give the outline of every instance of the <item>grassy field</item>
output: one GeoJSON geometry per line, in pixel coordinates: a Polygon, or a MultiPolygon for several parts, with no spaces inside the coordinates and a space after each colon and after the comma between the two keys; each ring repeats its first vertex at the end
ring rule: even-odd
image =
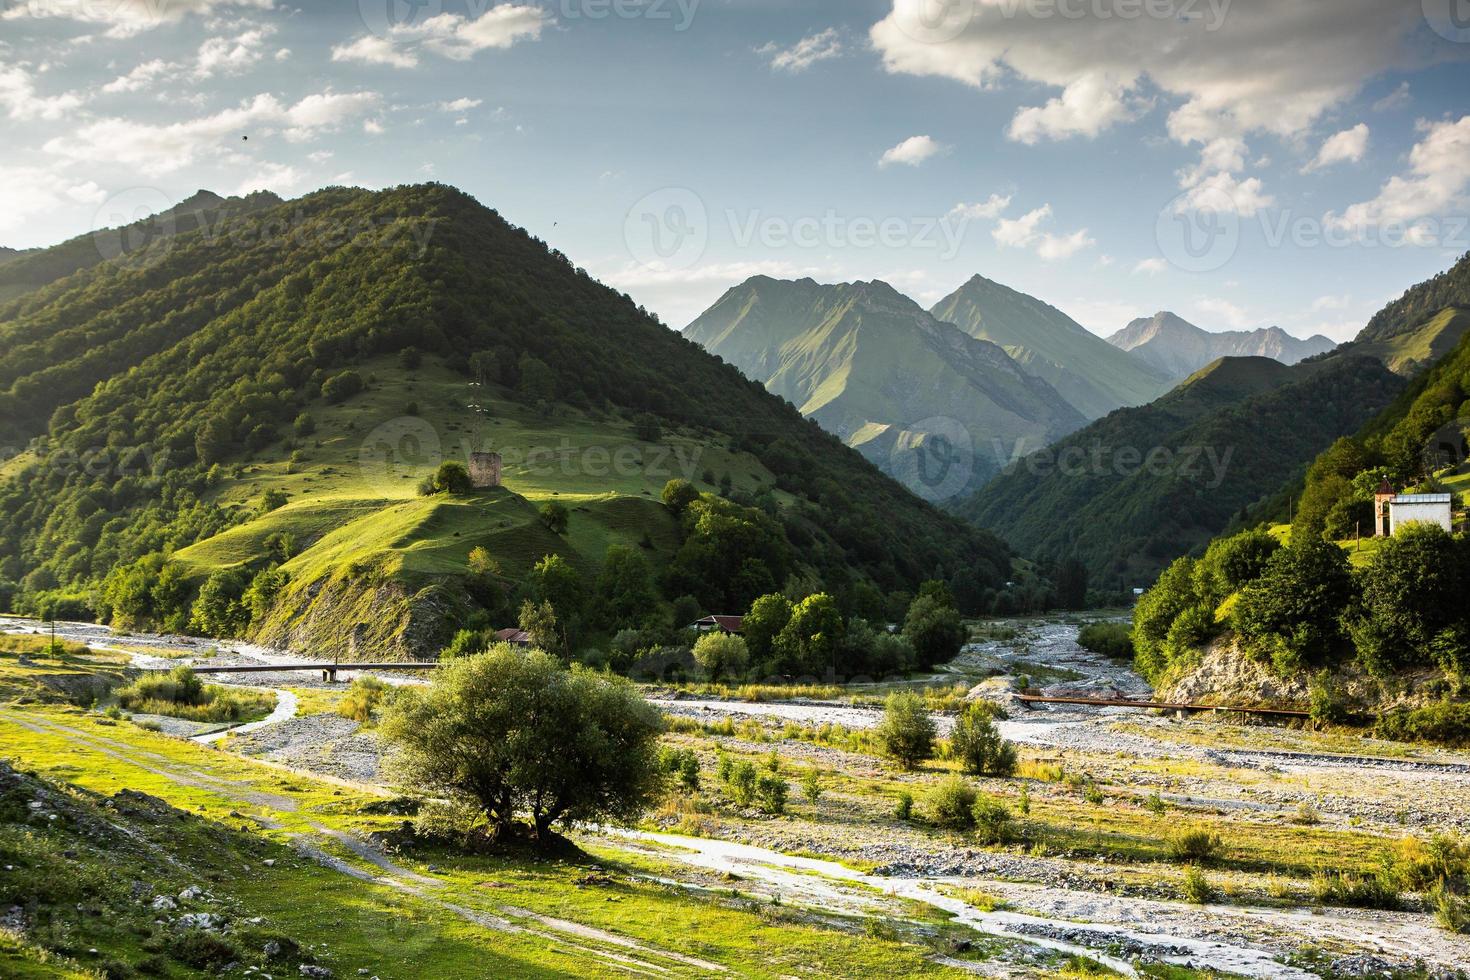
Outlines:
{"type": "MultiPolygon", "coordinates": [[[[346,847],[342,834],[393,830],[402,818],[386,813],[381,797],[302,776],[78,711],[0,709],[0,758],[15,760],[40,781],[26,790],[30,797],[66,801],[62,820],[32,828],[27,801],[0,810],[0,846],[7,860],[24,862],[13,888],[24,890],[57,939],[44,950],[11,935],[0,950],[6,976],[81,975],[98,964],[89,947],[132,965],[148,959],[166,976],[201,976],[214,971],[185,963],[178,940],[128,916],[70,914],[76,891],[115,898],[140,879],[163,895],[202,884],[218,901],[183,907],[207,909],[241,923],[262,919],[247,934],[288,937],[313,961],[348,976],[361,966],[382,977],[566,976],[600,973],[620,957],[654,965],[662,975],[704,975],[725,970],[741,976],[960,976],[928,960],[927,951],[800,913],[660,884],[674,869],[602,850],[580,858],[489,857],[446,853],[394,862],[402,874],[387,874],[346,847]],[[146,794],[147,819],[126,819],[130,847],[90,842],[83,833],[105,808],[109,822],[129,817],[128,794],[146,794]],[[66,874],[58,873],[59,854],[82,847],[66,874]],[[321,852],[322,861],[305,860],[303,852],[321,852]]],[[[239,950],[238,961],[268,968],[257,952],[239,950]]]]}

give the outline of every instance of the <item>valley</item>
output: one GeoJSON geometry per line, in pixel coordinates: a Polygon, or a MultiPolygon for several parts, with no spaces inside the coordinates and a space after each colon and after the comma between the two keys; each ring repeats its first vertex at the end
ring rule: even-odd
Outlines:
{"type": "MultiPolygon", "coordinates": [[[[255,872],[204,882],[207,897],[182,905],[220,916],[219,933],[232,941],[250,927],[290,932],[316,966],[393,978],[432,941],[446,975],[459,975],[453,956],[491,956],[518,975],[565,968],[762,976],[787,968],[858,977],[880,967],[891,975],[1081,976],[1112,972],[1157,976],[1352,977],[1384,974],[1449,976],[1470,952],[1467,942],[1440,931],[1410,892],[1397,912],[1351,909],[1321,895],[1323,876],[1365,874],[1438,834],[1465,832],[1470,755],[1311,732],[1111,710],[1008,708],[998,728],[1021,749],[1015,777],[979,779],[976,786],[1012,808],[1015,836],[1006,844],[932,827],[924,813],[926,794],[953,764],[942,759],[905,773],[878,756],[867,733],[882,714],[859,688],[819,700],[725,700],[659,684],[646,691],[670,717],[666,745],[696,753],[702,781],[694,794],[673,793],[633,831],[588,827],[571,834],[578,855],[556,860],[475,856],[395,837],[393,770],[374,731],[337,713],[348,684],[325,684],[308,674],[215,675],[219,682],[271,689],[293,712],[218,738],[170,736],[100,713],[19,698],[27,671],[11,662],[3,676],[8,704],[0,712],[0,753],[40,779],[62,782],[105,798],[124,789],[189,811],[213,833],[234,833],[255,872]],[[770,763],[794,783],[816,773],[818,796],[794,795],[779,815],[732,803],[714,776],[721,758],[770,763]],[[1171,839],[1181,827],[1218,836],[1217,850],[1201,865],[1171,857],[1171,839]],[[362,883],[347,918],[319,889],[343,875],[362,883]],[[315,908],[290,912],[263,896],[316,887],[315,908]],[[1190,867],[1202,868],[1211,895],[1203,904],[1182,900],[1190,867]],[[741,934],[763,947],[761,960],[731,958],[741,934]],[[903,793],[918,801],[913,817],[897,820],[891,811],[903,793]]],[[[993,622],[917,690],[965,692],[1004,703],[1023,673],[1051,669],[1028,683],[1041,690],[1147,692],[1131,670],[1076,646],[1076,619],[993,622]]],[[[58,623],[57,638],[88,643],[100,657],[147,666],[201,656],[200,664],[280,662],[285,652],[58,623]]],[[[11,635],[46,634],[47,625],[11,619],[0,625],[11,635]]],[[[145,872],[142,887],[164,891],[162,880],[145,872]]],[[[158,846],[178,859],[181,842],[158,846]]]]}

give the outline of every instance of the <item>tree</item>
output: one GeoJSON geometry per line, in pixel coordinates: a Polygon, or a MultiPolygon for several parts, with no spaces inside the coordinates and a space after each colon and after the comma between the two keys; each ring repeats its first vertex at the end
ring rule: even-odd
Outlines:
{"type": "Polygon", "coordinates": [[[1305,666],[1320,666],[1332,660],[1345,643],[1340,620],[1354,596],[1354,586],[1346,554],[1336,544],[1308,536],[1275,553],[1268,560],[1262,576],[1242,589],[1229,619],[1249,651],[1269,661],[1280,675],[1291,675],[1305,666]]]}
{"type": "Polygon", "coordinates": [[[836,599],[825,593],[818,593],[806,597],[792,608],[790,617],[776,639],[774,646],[779,661],[790,671],[814,676],[826,670],[835,671],[837,653],[843,641],[844,623],[836,599]]]}
{"type": "Polygon", "coordinates": [[[741,637],[713,630],[700,636],[693,646],[692,653],[695,660],[713,680],[740,678],[749,662],[749,654],[746,643],[741,637]]]}
{"type": "Polygon", "coordinates": [[[1461,646],[1469,618],[1464,597],[1470,582],[1466,546],[1434,524],[1407,524],[1382,543],[1369,566],[1360,575],[1361,597],[1346,621],[1360,658],[1371,673],[1381,676],[1426,665],[1437,659],[1445,670],[1455,672],[1464,659],[1461,646]]]}
{"type": "Polygon", "coordinates": [[[651,569],[647,560],[638,550],[622,545],[613,545],[608,548],[597,582],[597,595],[602,608],[602,617],[610,626],[619,627],[641,625],[657,611],[658,599],[651,569]]]}
{"type": "Polygon", "coordinates": [[[1195,589],[1202,602],[1213,608],[1244,586],[1260,577],[1264,572],[1268,561],[1281,547],[1277,539],[1264,530],[1256,529],[1213,541],[1194,567],[1195,589]]]}
{"type": "Polygon", "coordinates": [[[912,691],[890,693],[885,702],[883,717],[875,733],[882,751],[906,769],[914,769],[933,755],[936,727],[922,698],[912,691]]]}
{"type": "Polygon", "coordinates": [[[1187,609],[1199,604],[1200,600],[1196,588],[1194,572],[1195,560],[1186,556],[1173,561],[1136,603],[1134,611],[1133,641],[1136,653],[1136,665],[1140,673],[1151,681],[1156,680],[1168,665],[1164,645],[1174,621],[1187,609]]]}
{"type": "Polygon", "coordinates": [[[784,595],[773,593],[761,596],[754,601],[743,620],[742,633],[751,657],[762,666],[771,666],[775,656],[775,640],[790,620],[793,606],[784,595]]]}
{"type": "Polygon", "coordinates": [[[677,516],[682,515],[687,506],[700,498],[700,493],[694,485],[686,480],[676,478],[668,481],[663,489],[661,496],[662,502],[677,516]]]}
{"type": "Polygon", "coordinates": [[[952,752],[969,774],[1008,776],[1014,772],[1017,760],[1016,748],[1001,737],[993,721],[993,709],[984,702],[977,701],[967,704],[956,721],[951,737],[952,752]]]}
{"type": "Polygon", "coordinates": [[[919,666],[923,669],[954,658],[958,654],[966,639],[966,631],[960,615],[953,605],[943,603],[941,598],[933,594],[922,594],[910,605],[903,628],[904,635],[913,646],[919,666]]]}
{"type": "Polygon", "coordinates": [[[526,598],[522,604],[518,619],[518,627],[529,635],[532,645],[564,661],[570,658],[570,650],[565,633],[559,623],[553,606],[548,602],[535,603],[526,598]]]}
{"type": "Polygon", "coordinates": [[[250,613],[241,600],[247,586],[244,572],[239,569],[220,569],[211,574],[202,586],[193,606],[191,628],[209,636],[220,637],[240,636],[249,625],[250,613]]]}
{"type": "Polygon", "coordinates": [[[322,386],[322,394],[328,403],[341,403],[365,388],[365,384],[361,376],[355,370],[346,370],[327,379],[322,386]]]}
{"type": "Polygon", "coordinates": [[[633,421],[634,434],[641,442],[656,443],[662,438],[662,429],[658,418],[650,413],[640,413],[633,421]]]}
{"type": "Polygon", "coordinates": [[[559,555],[553,554],[545,556],[535,564],[525,583],[526,593],[532,601],[547,604],[553,609],[566,644],[572,645],[583,619],[587,603],[587,594],[584,582],[576,567],[559,555]]]}
{"type": "Polygon", "coordinates": [[[540,508],[539,516],[543,525],[554,534],[560,535],[566,532],[569,521],[569,512],[565,505],[558,502],[553,501],[545,504],[540,508]]]}
{"type": "Polygon", "coordinates": [[[484,816],[492,837],[503,840],[514,833],[519,816],[528,817],[535,839],[542,847],[552,842],[554,825],[588,821],[634,821],[657,795],[662,783],[656,744],[662,729],[662,716],[627,681],[575,668],[569,670],[539,650],[523,653],[502,644],[485,653],[457,659],[440,669],[427,689],[400,691],[384,711],[379,727],[384,738],[399,749],[398,764],[407,783],[423,793],[466,804],[484,816]]]}
{"type": "Polygon", "coordinates": [[[233,446],[234,434],[227,420],[216,416],[208,419],[198,428],[195,439],[195,446],[197,457],[201,465],[210,466],[225,459],[233,446]]]}
{"type": "Polygon", "coordinates": [[[468,494],[473,492],[474,488],[473,482],[465,466],[456,461],[451,460],[442,462],[426,483],[426,487],[431,494],[468,494]]]}

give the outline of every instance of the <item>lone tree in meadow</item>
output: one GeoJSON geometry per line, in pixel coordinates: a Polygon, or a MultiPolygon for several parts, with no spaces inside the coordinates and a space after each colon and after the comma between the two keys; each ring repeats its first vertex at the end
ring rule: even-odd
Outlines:
{"type": "Polygon", "coordinates": [[[663,726],[661,714],[627,680],[568,667],[540,651],[522,652],[502,643],[485,653],[456,659],[436,672],[432,685],[421,690],[403,689],[384,711],[379,731],[397,751],[394,761],[406,782],[422,793],[464,804],[483,815],[490,838],[505,841],[527,831],[543,847],[557,839],[553,827],[588,821],[627,822],[637,818],[660,791],[663,778],[656,745],[663,726]]]}
{"type": "Polygon", "coordinates": [[[907,769],[914,769],[933,756],[936,727],[922,698],[912,691],[891,693],[886,699],[883,718],[875,732],[883,752],[907,769]]]}

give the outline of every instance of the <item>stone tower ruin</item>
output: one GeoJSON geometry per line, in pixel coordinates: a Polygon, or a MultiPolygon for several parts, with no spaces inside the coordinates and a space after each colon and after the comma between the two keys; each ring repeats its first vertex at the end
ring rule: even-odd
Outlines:
{"type": "Polygon", "coordinates": [[[501,487],[502,455],[494,452],[473,452],[469,459],[469,473],[473,486],[477,489],[501,487]]]}

